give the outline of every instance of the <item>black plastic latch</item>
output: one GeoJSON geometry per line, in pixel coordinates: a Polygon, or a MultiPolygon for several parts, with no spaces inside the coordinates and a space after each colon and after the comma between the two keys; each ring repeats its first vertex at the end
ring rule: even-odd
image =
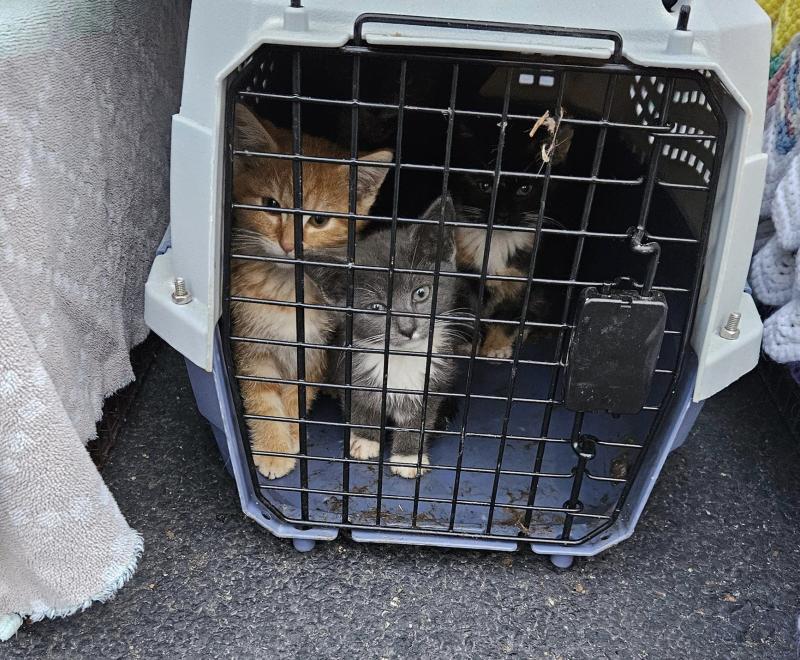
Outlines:
{"type": "Polygon", "coordinates": [[[579,300],[568,355],[565,391],[565,406],[575,412],[606,411],[619,414],[632,414],[640,411],[646,402],[663,338],[668,308],[664,294],[652,289],[647,296],[634,289],[617,289],[606,285],[601,291],[594,287],[584,289],[579,300]]]}

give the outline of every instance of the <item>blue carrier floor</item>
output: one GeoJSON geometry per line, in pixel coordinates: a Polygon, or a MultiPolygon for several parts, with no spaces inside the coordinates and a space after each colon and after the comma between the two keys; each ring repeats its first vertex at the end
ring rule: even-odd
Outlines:
{"type": "MultiPolygon", "coordinates": [[[[457,500],[485,503],[456,505],[453,531],[478,534],[486,531],[493,484],[500,448],[500,435],[507,402],[473,398],[471,402],[457,500]],[[490,471],[476,473],[471,468],[490,471]]],[[[438,435],[431,440],[430,456],[432,465],[454,468],[432,470],[420,478],[417,524],[421,529],[447,531],[451,515],[453,491],[460,443],[460,435],[438,435]]],[[[554,409],[548,437],[565,439],[546,442],[541,471],[551,476],[540,478],[535,503],[537,507],[562,508],[569,499],[577,457],[569,441],[573,413],[558,408],[554,409]]],[[[491,533],[495,535],[517,536],[524,528],[525,508],[531,486],[532,476],[502,474],[499,479],[491,533]]],[[[409,528],[412,520],[413,500],[416,480],[394,476],[384,464],[380,513],[383,526],[409,528]]],[[[350,491],[357,494],[349,499],[350,522],[359,525],[375,525],[377,512],[378,465],[350,465],[350,491]]],[[[583,430],[607,442],[630,443],[645,437],[651,413],[614,419],[607,415],[588,415],[583,430]]],[[[586,477],[579,492],[584,514],[610,515],[625,484],[586,477]]],[[[270,481],[259,477],[271,501],[287,518],[300,518],[300,492],[276,489],[281,486],[300,488],[299,469],[280,479],[270,481]]],[[[622,478],[637,451],[622,447],[599,446],[589,468],[593,476],[622,478]]],[[[539,437],[545,405],[538,403],[513,403],[507,431],[510,436],[539,437]]],[[[343,428],[334,426],[308,425],[308,455],[342,458],[343,428]]],[[[532,473],[539,441],[507,439],[503,454],[502,471],[532,473]]],[[[342,463],[308,460],[308,487],[328,491],[342,491],[342,463]]],[[[483,363],[476,371],[472,393],[504,396],[507,389],[507,370],[483,363]]],[[[549,372],[525,364],[520,368],[515,396],[526,398],[544,398],[540,391],[549,385],[549,372]]],[[[310,494],[308,499],[309,517],[311,521],[334,522],[341,521],[342,496],[310,494]]],[[[535,510],[528,534],[539,538],[556,539],[560,537],[565,514],[535,510]]],[[[313,407],[313,420],[342,422],[337,402],[323,396],[313,407]]],[[[575,517],[572,538],[579,538],[601,524],[604,519],[575,517]]],[[[460,432],[463,417],[463,403],[445,429],[460,432]]]]}
{"type": "MultiPolygon", "coordinates": [[[[690,402],[694,378],[694,358],[689,353],[685,372],[617,521],[602,536],[596,535],[583,544],[562,545],[564,513],[536,510],[526,528],[525,513],[539,441],[516,439],[512,436],[540,436],[545,403],[515,402],[511,409],[501,470],[528,474],[503,474],[499,477],[491,536],[508,536],[508,540],[475,537],[486,533],[494,475],[500,448],[499,438],[506,407],[505,400],[471,398],[457,500],[454,519],[453,532],[470,535],[462,538],[436,533],[449,531],[456,469],[433,469],[421,478],[416,526],[423,534],[411,529],[415,481],[394,476],[384,464],[380,511],[381,527],[376,526],[378,465],[354,464],[350,465],[349,523],[363,528],[351,531],[354,539],[367,542],[387,542],[513,550],[523,541],[539,553],[559,555],[592,555],[630,535],[668,452],[682,443],[701,407],[690,402]]],[[[308,523],[301,527],[280,520],[258,501],[240,440],[218,336],[216,344],[214,373],[210,374],[187,362],[198,406],[211,423],[221,452],[236,479],[244,511],[278,536],[295,538],[298,549],[311,549],[313,540],[336,538],[339,529],[328,525],[342,523],[342,495],[310,493],[308,497],[308,523]]],[[[643,442],[657,410],[645,410],[636,415],[585,414],[582,431],[612,445],[598,445],[595,458],[589,459],[579,495],[582,515],[574,516],[570,538],[574,543],[604,525],[618,503],[624,479],[639,451],[630,445],[643,442]]],[[[535,507],[562,509],[570,497],[577,457],[569,441],[574,414],[554,405],[542,460],[535,507]]],[[[299,468],[279,480],[266,480],[259,474],[259,491],[285,519],[301,519],[300,479],[299,468]]],[[[513,391],[516,398],[546,399],[553,367],[521,364],[513,391]]],[[[308,425],[308,455],[342,458],[343,428],[312,424],[308,425]]],[[[508,381],[508,366],[478,362],[471,394],[506,397],[508,381]]],[[[308,459],[308,484],[311,489],[331,492],[343,490],[342,463],[308,459]]],[[[432,438],[430,456],[432,465],[456,467],[461,435],[438,435],[432,438]]],[[[324,395],[313,404],[312,420],[342,422],[338,402],[324,395]]],[[[658,374],[654,383],[651,401],[656,404],[667,391],[670,375],[658,374]]],[[[461,430],[463,399],[454,408],[446,428],[455,432],[461,430]]],[[[547,346],[525,345],[521,359],[542,360],[547,346]]]]}

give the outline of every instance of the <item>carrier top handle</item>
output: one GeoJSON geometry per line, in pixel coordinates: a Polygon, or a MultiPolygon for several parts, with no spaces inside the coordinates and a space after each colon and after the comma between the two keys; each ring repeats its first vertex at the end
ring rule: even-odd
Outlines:
{"type": "Polygon", "coordinates": [[[580,28],[570,28],[541,25],[473,20],[451,18],[374,13],[365,13],[358,16],[354,22],[353,41],[354,46],[364,46],[363,27],[365,23],[377,23],[397,25],[409,25],[494,32],[543,35],[582,39],[593,39],[613,42],[613,50],[610,60],[615,63],[622,60],[622,36],[616,31],[580,28]]]}

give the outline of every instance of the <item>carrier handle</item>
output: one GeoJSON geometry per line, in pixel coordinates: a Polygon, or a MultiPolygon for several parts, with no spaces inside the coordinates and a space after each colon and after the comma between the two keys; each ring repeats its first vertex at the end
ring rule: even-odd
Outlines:
{"type": "Polygon", "coordinates": [[[484,21],[450,18],[400,15],[384,13],[365,13],[358,16],[354,23],[353,41],[356,46],[363,46],[363,26],[367,23],[379,23],[399,25],[412,25],[481,31],[569,37],[579,39],[594,39],[612,42],[614,46],[610,61],[619,62],[622,55],[622,37],[618,32],[607,30],[573,28],[517,23],[484,21]]]}

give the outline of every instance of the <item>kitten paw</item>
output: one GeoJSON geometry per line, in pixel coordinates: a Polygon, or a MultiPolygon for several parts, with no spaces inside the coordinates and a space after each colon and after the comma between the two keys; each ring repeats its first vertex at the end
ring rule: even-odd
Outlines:
{"type": "Polygon", "coordinates": [[[364,460],[375,458],[379,456],[380,450],[380,445],[378,441],[371,440],[355,435],[351,435],[350,442],[350,456],[355,459],[364,460]]]}
{"type": "MultiPolygon", "coordinates": [[[[409,479],[414,479],[417,473],[416,466],[409,466],[391,465],[390,469],[392,473],[398,476],[409,479]]],[[[417,454],[402,455],[392,454],[390,457],[390,462],[416,464],[418,458],[417,454]]],[[[419,474],[423,475],[430,471],[423,467],[431,464],[428,455],[423,453],[421,461],[422,467],[419,474]]]]}
{"type": "Polygon", "coordinates": [[[503,346],[484,346],[481,351],[481,355],[485,357],[493,358],[510,359],[513,354],[513,345],[505,345],[503,346]]]}
{"type": "Polygon", "coordinates": [[[487,331],[484,340],[480,349],[480,355],[484,357],[495,358],[502,358],[506,359],[511,357],[513,353],[514,343],[513,337],[509,336],[504,330],[492,325],[487,331]]]}
{"type": "Polygon", "coordinates": [[[280,478],[290,473],[295,467],[296,463],[296,459],[288,457],[276,456],[253,456],[254,462],[259,472],[265,477],[270,480],[280,478]]]}

